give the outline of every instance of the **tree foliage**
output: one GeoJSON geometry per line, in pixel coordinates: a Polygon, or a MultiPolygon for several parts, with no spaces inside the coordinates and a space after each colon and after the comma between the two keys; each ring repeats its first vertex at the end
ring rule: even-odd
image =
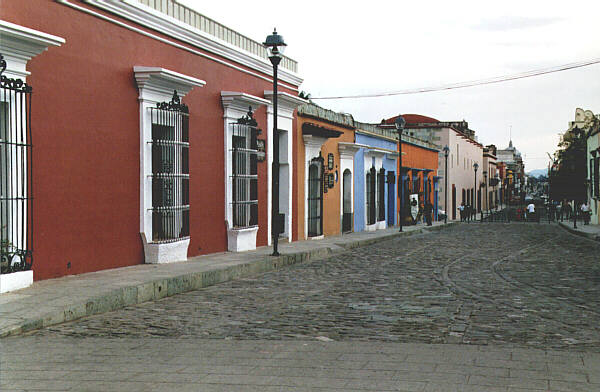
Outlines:
{"type": "Polygon", "coordinates": [[[585,181],[587,177],[587,167],[586,163],[587,145],[587,134],[586,130],[575,127],[564,134],[558,145],[559,149],[556,154],[556,158],[553,169],[550,175],[550,198],[554,200],[561,200],[565,199],[570,200],[582,201],[586,199],[586,188],[585,181]]]}

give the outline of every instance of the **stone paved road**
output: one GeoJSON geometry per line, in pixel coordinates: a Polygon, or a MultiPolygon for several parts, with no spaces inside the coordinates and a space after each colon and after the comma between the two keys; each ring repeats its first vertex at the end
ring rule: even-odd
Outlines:
{"type": "Polygon", "coordinates": [[[564,349],[600,352],[600,244],[571,235],[554,225],[540,224],[463,224],[437,232],[400,238],[353,250],[334,257],[212,287],[34,332],[35,337],[137,337],[296,340],[350,341],[363,340],[426,343],[455,343],[548,349],[564,349]]]}

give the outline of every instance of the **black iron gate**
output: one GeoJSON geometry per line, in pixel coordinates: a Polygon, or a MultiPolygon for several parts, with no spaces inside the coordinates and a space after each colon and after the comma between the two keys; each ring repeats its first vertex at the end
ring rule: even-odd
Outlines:
{"type": "Polygon", "coordinates": [[[323,158],[319,157],[312,160],[309,166],[308,187],[308,236],[313,237],[322,235],[323,231],[322,232],[323,194],[323,158]]]}
{"type": "Polygon", "coordinates": [[[172,101],[159,103],[156,108],[151,108],[152,128],[152,220],[153,242],[167,242],[179,240],[189,237],[189,118],[187,106],[181,102],[175,90],[172,101]]]}
{"type": "Polygon", "coordinates": [[[380,221],[385,221],[385,186],[386,180],[385,169],[382,167],[377,175],[377,184],[378,190],[377,192],[378,196],[377,209],[378,213],[377,220],[380,221]]]}
{"type": "Polygon", "coordinates": [[[239,119],[237,123],[229,124],[232,128],[232,201],[233,227],[240,228],[250,227],[258,225],[258,199],[257,148],[257,135],[261,133],[254,118],[251,109],[247,114],[239,119]]]}
{"type": "Polygon", "coordinates": [[[376,170],[373,166],[366,175],[366,199],[367,215],[368,219],[367,224],[371,225],[376,223],[376,170]]]}
{"type": "Polygon", "coordinates": [[[32,163],[31,102],[32,88],[20,79],[12,79],[3,75],[7,65],[0,53],[0,209],[0,273],[8,273],[27,270],[31,269],[33,262],[33,208],[32,163]]]}
{"type": "Polygon", "coordinates": [[[346,169],[343,174],[343,205],[342,207],[343,211],[342,220],[342,232],[344,233],[352,231],[352,222],[353,218],[352,209],[352,175],[350,170],[346,169]]]}

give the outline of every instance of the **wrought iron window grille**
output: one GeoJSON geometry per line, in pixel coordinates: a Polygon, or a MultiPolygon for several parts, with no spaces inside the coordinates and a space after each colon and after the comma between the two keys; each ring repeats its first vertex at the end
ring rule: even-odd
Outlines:
{"type": "Polygon", "coordinates": [[[258,185],[257,162],[258,146],[257,137],[261,132],[250,108],[247,114],[238,119],[236,123],[229,124],[232,128],[232,149],[230,150],[232,162],[232,215],[234,228],[245,228],[256,227],[258,224],[258,185]]]}
{"type": "Polygon", "coordinates": [[[385,221],[385,186],[386,180],[385,169],[381,168],[377,176],[378,194],[378,201],[377,205],[378,215],[378,221],[385,221]]]}
{"type": "Polygon", "coordinates": [[[308,176],[308,216],[307,221],[308,225],[307,232],[309,237],[316,237],[323,234],[323,193],[327,188],[324,182],[324,159],[320,153],[319,157],[313,158],[310,162],[308,176]]]}
{"type": "Polygon", "coordinates": [[[30,270],[33,264],[33,204],[31,106],[32,87],[20,79],[12,79],[3,74],[8,66],[4,58],[0,53],[0,274],[30,270]]]}
{"type": "Polygon", "coordinates": [[[366,175],[366,192],[367,190],[366,199],[366,205],[368,217],[367,223],[370,225],[376,223],[376,184],[377,178],[376,174],[376,170],[373,166],[366,175]]]}
{"type": "Polygon", "coordinates": [[[189,196],[189,110],[181,101],[175,90],[171,101],[158,103],[155,108],[150,108],[152,129],[152,175],[152,242],[161,243],[177,241],[189,238],[190,213],[189,196]]]}

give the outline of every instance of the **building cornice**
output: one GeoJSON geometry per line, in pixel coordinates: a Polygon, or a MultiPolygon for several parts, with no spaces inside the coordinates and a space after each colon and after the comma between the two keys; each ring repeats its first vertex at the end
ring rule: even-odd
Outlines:
{"type": "Polygon", "coordinates": [[[134,76],[140,91],[139,99],[151,99],[150,95],[165,95],[169,96],[173,94],[175,89],[180,97],[184,96],[195,87],[203,87],[206,83],[205,81],[185,75],[166,69],[158,67],[134,66],[134,76]]]}
{"type": "Polygon", "coordinates": [[[64,38],[56,36],[4,21],[0,20],[0,51],[5,57],[7,64],[6,72],[17,77],[25,77],[30,74],[26,69],[26,65],[29,60],[43,52],[50,47],[58,47],[66,42],[64,38]]]}
{"type": "Polygon", "coordinates": [[[251,95],[246,93],[239,92],[225,91],[221,91],[221,100],[223,107],[226,112],[231,109],[244,112],[250,108],[255,111],[259,106],[271,104],[269,103],[271,102],[266,99],[251,95]]]}
{"type": "MultiPolygon", "coordinates": [[[[308,101],[297,96],[284,92],[278,91],[277,95],[278,99],[278,107],[280,108],[292,110],[296,109],[299,106],[308,102],[308,101]]],[[[269,90],[264,91],[265,98],[272,102],[274,96],[273,91],[269,90]]]]}
{"type": "Polygon", "coordinates": [[[361,148],[369,148],[369,146],[362,144],[353,143],[347,142],[339,142],[338,145],[338,151],[341,157],[353,157],[357,151],[358,152],[361,148]]]}
{"type": "MultiPolygon", "coordinates": [[[[109,0],[84,0],[86,4],[102,9],[146,27],[206,51],[217,55],[267,75],[272,75],[272,66],[269,61],[245,51],[206,33],[134,0],[113,1],[109,0]]],[[[297,87],[304,81],[295,73],[289,71],[284,68],[279,68],[279,78],[283,81],[297,87]]]]}
{"type": "Polygon", "coordinates": [[[397,138],[388,137],[380,134],[356,128],[355,131],[357,133],[377,138],[387,140],[387,141],[398,142],[397,138]]]}

